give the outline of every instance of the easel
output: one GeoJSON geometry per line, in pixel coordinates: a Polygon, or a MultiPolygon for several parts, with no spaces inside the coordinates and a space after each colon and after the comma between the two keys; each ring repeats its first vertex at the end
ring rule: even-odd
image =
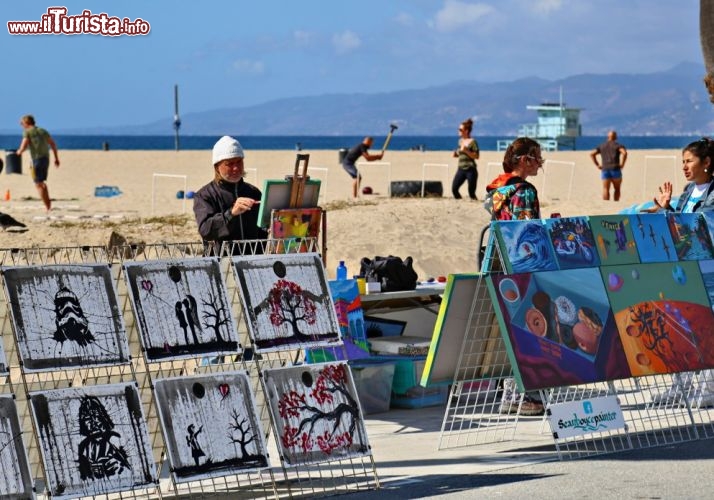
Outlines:
{"type": "MultiPolygon", "coordinates": [[[[306,182],[310,179],[307,173],[310,154],[297,153],[295,163],[293,176],[286,176],[286,180],[290,181],[290,189],[289,208],[297,210],[302,208],[306,182]]],[[[326,254],[327,250],[326,245],[326,211],[321,209],[320,233],[321,231],[321,247],[323,264],[326,265],[326,254]]]]}
{"type": "Polygon", "coordinates": [[[291,181],[290,198],[290,208],[299,208],[301,204],[305,187],[305,183],[309,178],[307,172],[309,161],[309,154],[298,154],[297,153],[293,177],[287,179],[291,181]],[[304,162],[301,174],[299,171],[301,161],[305,161],[304,162]]]}

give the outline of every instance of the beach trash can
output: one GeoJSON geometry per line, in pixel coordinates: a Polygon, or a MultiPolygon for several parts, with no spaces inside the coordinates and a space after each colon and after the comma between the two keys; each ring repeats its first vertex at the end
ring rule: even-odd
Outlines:
{"type": "Polygon", "coordinates": [[[17,154],[15,150],[6,150],[5,162],[6,170],[6,174],[22,174],[22,157],[17,154]]]}
{"type": "Polygon", "coordinates": [[[346,148],[340,148],[338,152],[338,160],[339,164],[342,164],[348,152],[348,149],[346,148]]]}

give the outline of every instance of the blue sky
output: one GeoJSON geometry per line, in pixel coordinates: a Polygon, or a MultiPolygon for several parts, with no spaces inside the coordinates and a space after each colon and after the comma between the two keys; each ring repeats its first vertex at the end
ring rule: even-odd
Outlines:
{"type": "Polygon", "coordinates": [[[2,2],[3,27],[9,21],[39,21],[50,6],[65,6],[69,15],[80,15],[83,10],[134,20],[140,17],[152,27],[147,36],[49,35],[27,36],[10,35],[5,27],[0,39],[4,61],[0,81],[0,130],[14,130],[21,114],[34,113],[40,125],[53,129],[147,123],[173,116],[173,85],[179,84],[181,114],[230,107],[248,106],[279,98],[337,93],[372,93],[434,86],[459,80],[509,81],[528,76],[556,79],[582,73],[647,73],[670,68],[681,62],[702,62],[696,0],[323,0],[91,1],[43,2],[27,0],[20,2],[2,2]]]}

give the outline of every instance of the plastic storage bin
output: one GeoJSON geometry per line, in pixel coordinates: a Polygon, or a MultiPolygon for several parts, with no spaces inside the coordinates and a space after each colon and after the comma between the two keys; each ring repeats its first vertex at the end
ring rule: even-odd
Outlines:
{"type": "Polygon", "coordinates": [[[388,362],[376,362],[360,361],[350,363],[352,373],[356,388],[364,414],[366,415],[385,412],[389,410],[392,387],[392,383],[395,367],[394,363],[388,362]]]}
{"type": "Polygon", "coordinates": [[[440,386],[425,388],[420,386],[416,386],[409,389],[406,394],[392,394],[390,405],[394,408],[405,408],[410,409],[444,405],[448,399],[449,390],[449,386],[440,386]]]}
{"type": "Polygon", "coordinates": [[[441,405],[445,403],[448,396],[448,386],[438,386],[425,388],[420,385],[421,376],[425,366],[425,358],[421,357],[420,358],[395,361],[395,372],[392,387],[392,394],[390,404],[392,408],[418,408],[441,405]]]}

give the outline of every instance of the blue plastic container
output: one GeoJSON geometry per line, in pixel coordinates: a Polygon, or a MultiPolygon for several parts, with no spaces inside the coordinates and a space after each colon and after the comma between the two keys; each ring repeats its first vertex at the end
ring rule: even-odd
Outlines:
{"type": "Polygon", "coordinates": [[[117,186],[108,186],[104,185],[95,187],[95,197],[111,197],[121,195],[119,194],[123,194],[117,186]]]}

